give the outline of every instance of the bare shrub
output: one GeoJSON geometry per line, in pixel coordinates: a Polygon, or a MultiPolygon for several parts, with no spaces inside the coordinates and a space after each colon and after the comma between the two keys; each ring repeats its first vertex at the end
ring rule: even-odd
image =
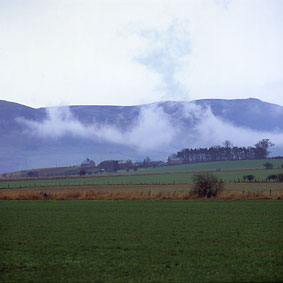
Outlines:
{"type": "Polygon", "coordinates": [[[280,175],[279,173],[277,177],[280,182],[283,182],[283,173],[280,173],[280,175]]]}
{"type": "Polygon", "coordinates": [[[255,180],[255,176],[253,175],[246,175],[248,176],[243,176],[243,179],[244,181],[248,180],[249,182],[253,182],[251,181],[255,180]]]}
{"type": "Polygon", "coordinates": [[[206,197],[208,198],[215,197],[221,192],[224,190],[224,185],[223,181],[220,181],[217,176],[214,175],[209,173],[204,173],[206,174],[198,174],[194,175],[193,179],[194,181],[193,193],[199,197],[206,197]]]}
{"type": "Polygon", "coordinates": [[[268,162],[267,162],[263,164],[265,168],[269,170],[272,169],[274,168],[272,167],[274,167],[272,163],[268,162]]]}
{"type": "Polygon", "coordinates": [[[277,180],[278,178],[278,176],[274,174],[271,174],[273,175],[269,175],[267,178],[267,182],[268,180],[270,183],[271,179],[273,182],[277,180]]]}

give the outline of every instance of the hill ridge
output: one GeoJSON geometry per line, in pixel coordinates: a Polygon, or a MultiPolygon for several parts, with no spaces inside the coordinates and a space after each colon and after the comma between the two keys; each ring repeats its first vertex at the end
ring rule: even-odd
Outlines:
{"type": "MultiPolygon", "coordinates": [[[[79,165],[86,156],[98,162],[109,159],[124,160],[122,159],[143,160],[147,155],[156,160],[160,159],[165,160],[172,153],[185,147],[198,147],[198,135],[203,135],[201,144],[216,145],[212,137],[223,136],[219,142],[229,139],[234,143],[232,132],[237,130],[237,128],[256,133],[283,133],[283,107],[252,98],[246,99],[203,99],[191,101],[167,101],[131,106],[105,105],[74,105],[57,107],[46,107],[34,108],[14,102],[0,100],[0,173],[33,168],[59,166],[79,165]],[[65,113],[54,113],[50,121],[50,111],[55,109],[67,109],[65,113]],[[231,127],[218,132],[221,127],[231,127]],[[205,135],[203,131],[208,131],[210,135],[205,135]],[[149,147],[150,143],[154,144],[155,148],[149,147]],[[143,142],[143,147],[136,147],[143,142]],[[197,110],[192,105],[197,105],[197,110]]],[[[270,137],[265,134],[257,140],[270,137]]],[[[249,145],[254,145],[253,141],[248,139],[249,145]]]]}

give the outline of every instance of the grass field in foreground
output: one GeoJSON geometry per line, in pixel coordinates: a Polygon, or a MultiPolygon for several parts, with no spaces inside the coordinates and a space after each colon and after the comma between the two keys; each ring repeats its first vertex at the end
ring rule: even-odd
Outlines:
{"type": "Polygon", "coordinates": [[[2,282],[9,281],[49,282],[68,281],[78,282],[95,281],[175,282],[186,281],[282,281],[283,277],[283,220],[283,201],[205,201],[200,201],[0,201],[0,234],[0,278],[2,282]]]}

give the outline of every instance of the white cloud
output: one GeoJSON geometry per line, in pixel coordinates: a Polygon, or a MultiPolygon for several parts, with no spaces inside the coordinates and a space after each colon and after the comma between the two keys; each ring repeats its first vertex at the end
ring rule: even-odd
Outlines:
{"type": "Polygon", "coordinates": [[[211,98],[236,98],[257,97],[264,100],[277,102],[283,104],[282,87],[275,93],[271,90],[267,93],[263,89],[274,83],[283,82],[283,76],[280,70],[283,63],[283,35],[283,23],[280,19],[279,15],[283,13],[283,8],[282,1],[230,1],[228,8],[224,10],[213,7],[210,9],[204,9],[202,15],[203,21],[192,21],[191,35],[192,41],[192,53],[189,70],[186,77],[187,86],[191,89],[192,97],[195,98],[205,96],[211,98]]]}
{"type": "Polygon", "coordinates": [[[140,28],[134,31],[147,41],[147,46],[135,57],[137,62],[160,74],[162,80],[158,88],[163,94],[163,100],[181,100],[179,99],[188,100],[188,90],[182,85],[182,81],[178,81],[178,74],[188,67],[188,63],[187,58],[190,53],[189,24],[187,21],[174,20],[166,29],[161,31],[150,29],[146,29],[140,28]]]}
{"type": "MultiPolygon", "coordinates": [[[[126,129],[121,130],[116,124],[100,123],[94,120],[92,124],[84,124],[75,118],[68,107],[52,108],[47,109],[47,118],[41,122],[26,120],[18,118],[18,122],[24,124],[29,133],[44,139],[59,139],[65,136],[69,135],[95,141],[103,141],[115,143],[133,148],[143,153],[161,151],[169,154],[188,147],[194,148],[220,145],[226,140],[230,140],[234,145],[241,146],[252,146],[260,140],[267,138],[278,146],[283,146],[283,133],[278,131],[276,132],[260,132],[252,129],[237,126],[214,115],[209,107],[204,107],[191,103],[180,103],[178,106],[178,116],[176,121],[170,115],[165,112],[162,106],[158,104],[146,105],[142,107],[136,120],[126,129]],[[192,126],[187,126],[189,121],[192,126]],[[181,121],[187,121],[183,125],[181,121]]],[[[175,103],[171,103],[170,107],[174,107],[175,103]]]]}
{"type": "Polygon", "coordinates": [[[136,121],[125,131],[120,129],[116,125],[108,124],[109,123],[101,124],[93,120],[93,123],[88,125],[84,125],[72,115],[69,107],[54,107],[46,109],[47,118],[41,122],[23,119],[19,117],[18,122],[24,125],[30,134],[46,139],[59,139],[67,135],[93,140],[99,140],[111,142],[129,146],[141,151],[151,150],[155,150],[162,146],[168,149],[168,147],[173,140],[177,135],[176,128],[170,123],[168,115],[159,107],[153,104],[142,107],[136,121]]]}
{"type": "Polygon", "coordinates": [[[261,131],[257,131],[250,128],[242,127],[237,126],[233,124],[214,115],[209,107],[204,109],[196,105],[192,104],[184,107],[184,115],[189,119],[194,118],[197,122],[192,131],[191,136],[193,142],[190,146],[197,147],[207,147],[215,145],[220,145],[226,140],[230,140],[234,145],[241,146],[252,146],[262,139],[269,139],[277,146],[283,146],[283,132],[278,131],[274,132],[261,131]]]}
{"type": "Polygon", "coordinates": [[[283,5],[281,0],[230,0],[161,0],[143,1],[139,0],[113,1],[108,0],[84,1],[75,0],[41,1],[30,0],[24,1],[0,1],[0,88],[1,98],[27,104],[33,106],[43,106],[63,104],[106,104],[129,105],[171,99],[188,99],[187,92],[191,99],[210,97],[215,98],[230,98],[253,97],[283,104],[283,75],[281,70],[283,63],[283,24],[282,19],[283,5]],[[181,33],[175,28],[171,41],[151,41],[140,34],[129,33],[137,28],[159,34],[160,38],[165,38],[172,23],[177,20],[178,22],[189,21],[189,31],[184,33],[189,35],[191,53],[171,56],[171,47],[175,48],[184,39],[179,37],[181,33]],[[167,62],[167,67],[176,68],[169,78],[164,70],[157,69],[153,61],[152,51],[165,49],[171,61],[167,62]],[[143,53],[148,64],[141,64],[134,59],[143,53]],[[152,48],[148,48],[148,44],[153,44],[152,48]]]}

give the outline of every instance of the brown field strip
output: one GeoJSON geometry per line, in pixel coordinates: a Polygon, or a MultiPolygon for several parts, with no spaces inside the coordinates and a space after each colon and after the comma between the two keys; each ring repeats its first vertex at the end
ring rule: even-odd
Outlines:
{"type": "MultiPolygon", "coordinates": [[[[72,200],[76,199],[81,200],[125,200],[148,199],[161,199],[184,200],[199,199],[198,196],[191,193],[177,192],[172,193],[170,192],[164,193],[150,192],[102,192],[104,193],[91,191],[87,192],[63,192],[43,193],[28,191],[23,192],[8,192],[0,194],[0,200],[72,200]]],[[[223,193],[215,197],[210,198],[213,199],[223,200],[236,199],[249,199],[253,200],[260,199],[275,199],[279,200],[283,199],[283,193],[279,193],[271,195],[264,193],[250,193],[246,194],[242,193],[223,193]]]]}
{"type": "MultiPolygon", "coordinates": [[[[4,188],[0,190],[0,192],[23,192],[27,191],[38,192],[44,192],[48,193],[55,192],[86,192],[90,191],[101,192],[145,192],[149,191],[158,192],[188,192],[193,188],[193,184],[145,184],[141,185],[91,185],[69,186],[49,186],[43,187],[21,188],[4,188]]],[[[229,183],[225,184],[225,191],[230,193],[239,192],[268,192],[272,189],[272,192],[283,192],[283,183],[259,183],[261,182],[253,183],[248,183],[229,183]]]]}
{"type": "Polygon", "coordinates": [[[146,192],[150,191],[159,192],[187,191],[191,190],[193,185],[191,184],[176,184],[174,185],[93,185],[71,186],[59,186],[24,188],[20,188],[0,189],[0,193],[7,192],[23,192],[27,191],[34,192],[44,192],[48,193],[61,192],[87,192],[91,191],[96,192],[146,192]]]}
{"type": "MultiPolygon", "coordinates": [[[[191,184],[176,184],[174,185],[100,185],[52,187],[17,188],[13,189],[1,189],[0,194],[0,199],[192,199],[197,198],[191,192],[193,185],[191,184]]],[[[232,183],[226,185],[224,192],[217,197],[217,199],[279,199],[283,198],[283,185],[279,183],[232,183]]]]}

